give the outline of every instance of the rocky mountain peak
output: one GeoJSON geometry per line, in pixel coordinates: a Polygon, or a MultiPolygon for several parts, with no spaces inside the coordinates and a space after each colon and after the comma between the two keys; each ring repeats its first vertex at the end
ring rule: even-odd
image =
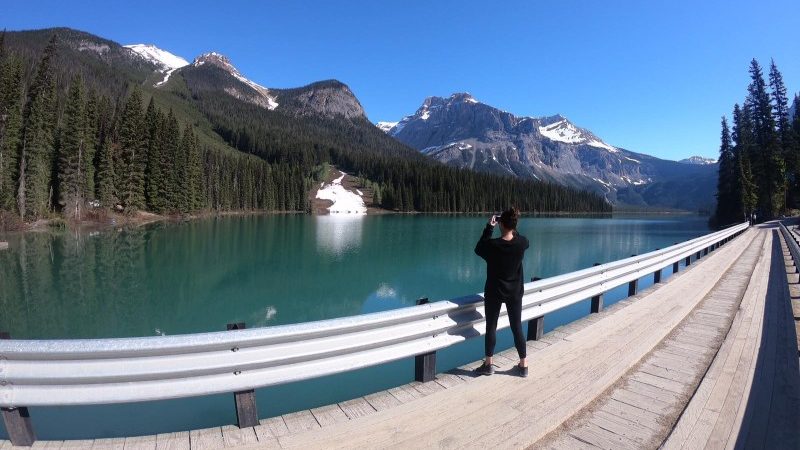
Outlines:
{"type": "Polygon", "coordinates": [[[198,67],[206,64],[210,64],[221,68],[232,73],[234,70],[237,74],[238,71],[232,64],[228,57],[220,53],[212,51],[210,52],[204,53],[194,59],[192,66],[198,67]]]}
{"type": "Polygon", "coordinates": [[[679,163],[697,165],[705,165],[714,164],[718,161],[716,159],[699,156],[692,156],[678,161],[679,163]]]}
{"type": "Polygon", "coordinates": [[[338,116],[348,119],[365,118],[365,113],[361,104],[347,85],[337,80],[327,80],[314,83],[301,88],[281,90],[277,99],[289,106],[293,114],[298,116],[319,115],[332,118],[338,116]]]}
{"type": "Polygon", "coordinates": [[[230,95],[272,110],[278,108],[278,103],[275,98],[268,89],[244,77],[232,63],[228,57],[218,52],[209,52],[196,57],[192,64],[193,67],[212,66],[223,70],[255,91],[257,95],[254,96],[235,88],[226,88],[225,91],[230,95]]]}

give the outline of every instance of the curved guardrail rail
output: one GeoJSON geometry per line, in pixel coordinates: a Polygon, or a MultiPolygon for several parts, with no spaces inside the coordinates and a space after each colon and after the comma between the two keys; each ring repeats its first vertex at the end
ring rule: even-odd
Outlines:
{"type": "Polygon", "coordinates": [[[788,247],[796,268],[800,267],[800,244],[798,241],[798,237],[796,233],[792,231],[781,222],[779,222],[780,228],[788,247]]]}
{"type": "MultiPolygon", "coordinates": [[[[235,392],[339,373],[413,356],[417,357],[417,380],[426,381],[435,375],[435,351],[485,333],[483,297],[479,294],[365,315],[283,326],[185,335],[129,338],[65,340],[0,340],[0,401],[7,427],[14,428],[14,419],[5,417],[22,407],[50,405],[79,405],[136,402],[235,392]]],[[[660,250],[525,284],[522,319],[529,322],[529,340],[541,334],[543,315],[593,297],[593,313],[602,308],[602,293],[629,282],[629,294],[635,293],[637,280],[652,273],[659,282],[661,270],[672,264],[676,271],[681,260],[690,261],[693,254],[698,258],[746,230],[748,225],[743,223],[660,250]]],[[[508,327],[507,315],[503,309],[498,328],[508,327]]]]}

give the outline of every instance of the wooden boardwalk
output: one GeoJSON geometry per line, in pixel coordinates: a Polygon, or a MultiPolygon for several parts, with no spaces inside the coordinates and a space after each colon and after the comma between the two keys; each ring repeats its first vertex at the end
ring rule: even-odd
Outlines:
{"type": "MultiPolygon", "coordinates": [[[[437,376],[434,382],[409,384],[349,401],[263,420],[257,427],[241,429],[231,426],[151,436],[89,441],[37,442],[35,447],[60,448],[156,449],[245,448],[484,448],[566,447],[573,448],[655,448],[666,439],[665,446],[692,448],[775,444],[794,443],[795,434],[777,432],[797,424],[798,410],[791,394],[797,385],[797,343],[779,240],[768,230],[751,230],[662,283],[590,316],[546,334],[542,340],[529,342],[530,378],[522,379],[508,375],[517,358],[513,348],[496,355],[500,368],[493,377],[474,377],[470,371],[478,362],[437,376]],[[774,438],[753,430],[775,430],[774,438]],[[775,275],[776,260],[780,263],[782,278],[775,275]],[[738,429],[752,430],[740,437],[738,429]]],[[[0,440],[0,450],[14,448],[0,440]]]]}
{"type": "Polygon", "coordinates": [[[589,447],[635,449],[636,448],[657,448],[669,434],[677,419],[696,390],[727,334],[740,303],[752,281],[751,276],[756,268],[763,269],[764,264],[758,265],[769,245],[765,232],[753,240],[734,266],[726,273],[690,315],[635,367],[626,374],[608,391],[546,438],[536,444],[537,448],[571,449],[589,447]]]}

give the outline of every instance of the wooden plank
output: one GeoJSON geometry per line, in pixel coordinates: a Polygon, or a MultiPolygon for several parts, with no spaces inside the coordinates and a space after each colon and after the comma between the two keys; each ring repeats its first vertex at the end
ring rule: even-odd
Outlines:
{"type": "Polygon", "coordinates": [[[321,427],[328,426],[340,422],[349,420],[348,416],[344,412],[338,404],[334,404],[312,409],[311,412],[321,427]]]}
{"type": "Polygon", "coordinates": [[[620,401],[615,398],[607,398],[600,408],[606,412],[636,423],[652,430],[657,431],[662,428],[660,414],[649,411],[643,407],[636,406],[626,403],[620,401]]]}
{"type": "MultiPolygon", "coordinates": [[[[361,397],[353,400],[342,402],[339,405],[346,416],[351,419],[362,417],[372,414],[376,411],[365,398],[361,397]]],[[[432,383],[423,383],[426,384],[434,384],[432,383]]]]}
{"type": "Polygon", "coordinates": [[[693,376],[685,373],[656,366],[652,364],[648,361],[639,367],[639,371],[655,376],[680,383],[682,385],[688,385],[693,383],[697,380],[695,379],[699,374],[693,376]]]}
{"type": "Polygon", "coordinates": [[[673,409],[671,404],[622,388],[616,388],[611,394],[611,399],[617,400],[618,402],[658,415],[666,415],[673,409]]]}
{"type": "Polygon", "coordinates": [[[394,396],[400,403],[407,403],[412,401],[423,396],[419,391],[408,385],[405,385],[389,389],[388,392],[394,396]]]}
{"type": "Polygon", "coordinates": [[[637,423],[609,413],[601,409],[593,412],[589,421],[592,423],[613,433],[627,438],[641,445],[651,444],[653,435],[652,430],[637,423]]]}
{"type": "Polygon", "coordinates": [[[192,450],[217,449],[224,447],[224,442],[222,434],[221,427],[207,428],[209,429],[194,430],[190,431],[190,444],[192,450]]]}
{"type": "Polygon", "coordinates": [[[245,445],[258,443],[258,439],[254,429],[254,427],[239,428],[238,426],[230,425],[221,427],[221,430],[225,447],[235,447],[245,445]]]}
{"type": "Polygon", "coordinates": [[[364,397],[376,411],[382,411],[400,405],[401,403],[397,398],[387,391],[382,391],[377,393],[371,394],[364,397]]]}
{"type": "Polygon", "coordinates": [[[647,359],[647,363],[652,366],[659,367],[672,372],[676,372],[684,374],[686,376],[694,376],[697,372],[696,368],[701,365],[688,366],[676,360],[662,357],[651,356],[651,357],[647,359]]]}
{"type": "Polygon", "coordinates": [[[304,410],[298,412],[282,415],[287,428],[290,433],[298,433],[318,428],[321,427],[309,410],[304,410]]]}
{"type": "Polygon", "coordinates": [[[269,418],[260,420],[260,425],[254,428],[260,442],[269,438],[279,438],[290,433],[282,416],[269,418]]]}
{"type": "Polygon", "coordinates": [[[125,438],[124,447],[125,450],[157,450],[157,436],[155,435],[148,436],[130,437],[125,438]]]}
{"type": "Polygon", "coordinates": [[[125,438],[103,438],[101,439],[97,439],[93,441],[91,449],[96,450],[124,450],[125,438]]]}
{"type": "MultiPolygon", "coordinates": [[[[62,442],[61,449],[83,449],[92,448],[93,440],[67,440],[62,442]]],[[[6,448],[2,448],[2,450],[7,450],[6,448]]],[[[10,443],[8,448],[11,448],[10,443]]]]}
{"type": "Polygon", "coordinates": [[[461,378],[456,375],[447,373],[437,375],[435,382],[441,385],[445,388],[450,388],[465,382],[465,380],[461,378]]]}
{"type": "Polygon", "coordinates": [[[433,382],[424,383],[418,382],[409,383],[409,386],[418,391],[422,396],[426,396],[445,389],[444,387],[437,383],[433,382]]]}
{"type": "Polygon", "coordinates": [[[629,391],[637,393],[641,395],[647,396],[666,403],[671,404],[674,398],[673,393],[665,391],[658,387],[648,384],[642,383],[636,380],[629,379],[624,386],[629,391]]]}
{"type": "Polygon", "coordinates": [[[156,437],[156,444],[157,450],[191,450],[190,432],[185,431],[181,432],[158,434],[156,437]]]}
{"type": "Polygon", "coordinates": [[[636,372],[630,376],[630,380],[635,380],[661,389],[667,391],[680,395],[684,394],[686,390],[687,384],[683,382],[678,382],[643,372],[636,372]]]}
{"type": "Polygon", "coordinates": [[[617,435],[610,431],[591,423],[588,423],[575,430],[571,430],[570,434],[574,437],[595,446],[606,449],[621,449],[638,450],[638,445],[634,442],[623,436],[617,435]]]}

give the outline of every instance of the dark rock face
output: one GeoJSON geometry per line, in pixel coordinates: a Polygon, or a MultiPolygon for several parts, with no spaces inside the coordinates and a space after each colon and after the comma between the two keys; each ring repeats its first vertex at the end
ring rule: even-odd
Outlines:
{"type": "MultiPolygon", "coordinates": [[[[680,196],[647,195],[646,191],[660,193],[661,189],[652,189],[654,185],[680,177],[684,182],[689,173],[682,168],[692,167],[610,146],[588,130],[576,126],[563,116],[558,115],[538,118],[520,117],[479,102],[467,93],[459,93],[446,98],[429,96],[414,114],[405,118],[393,126],[381,125],[395,138],[444,163],[474,170],[524,177],[529,177],[599,192],[611,202],[647,206],[677,208],[695,210],[713,206],[713,190],[699,197],[687,198],[680,196]]],[[[707,166],[705,172],[696,175],[698,180],[716,172],[713,166],[707,166]]]]}

